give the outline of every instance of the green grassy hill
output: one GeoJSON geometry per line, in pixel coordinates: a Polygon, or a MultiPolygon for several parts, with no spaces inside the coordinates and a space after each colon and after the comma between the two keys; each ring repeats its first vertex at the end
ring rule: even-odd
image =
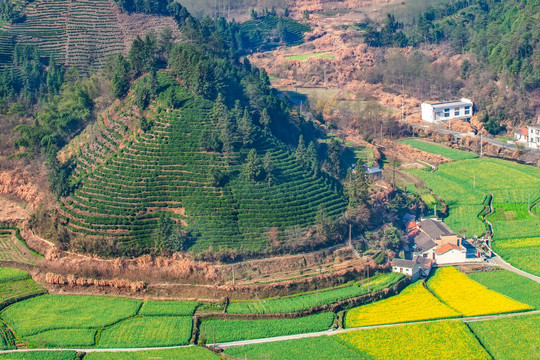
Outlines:
{"type": "Polygon", "coordinates": [[[161,94],[142,116],[153,126],[145,132],[140,129],[141,117],[128,99],[123,103],[117,102],[96,125],[88,129],[68,146],[67,151],[76,155],[77,166],[72,181],[78,185],[72,195],[61,200],[61,216],[73,232],[98,238],[113,239],[122,254],[154,247],[152,236],[158,226],[160,214],[167,213],[191,234],[183,248],[195,251],[227,249],[260,251],[268,248],[270,240],[269,229],[273,228],[273,242],[287,240],[287,229],[305,228],[314,224],[320,205],[331,215],[336,216],[344,211],[347,203],[339,183],[325,173],[315,176],[300,165],[289,148],[269,133],[266,137],[260,128],[255,127],[254,147],[261,160],[269,153],[274,166],[272,183],[250,180],[243,174],[243,167],[249,148],[235,147],[233,152],[213,152],[204,150],[201,145],[203,136],[208,137],[220,132],[218,121],[210,116],[213,102],[192,94],[163,71],[157,75],[161,94]],[[164,97],[170,91],[174,91],[177,102],[181,104],[178,109],[167,108],[164,97]],[[218,169],[225,179],[221,185],[215,185],[212,169],[218,169]]]}

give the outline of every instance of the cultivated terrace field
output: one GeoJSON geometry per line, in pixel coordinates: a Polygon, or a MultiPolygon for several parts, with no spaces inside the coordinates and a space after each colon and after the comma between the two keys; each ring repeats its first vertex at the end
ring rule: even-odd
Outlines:
{"type": "Polygon", "coordinates": [[[69,229],[81,235],[111,238],[120,243],[123,249],[153,246],[150,238],[157,225],[160,214],[166,211],[193,234],[199,234],[185,245],[194,251],[228,249],[259,251],[267,248],[270,238],[268,232],[272,227],[276,229],[276,241],[286,239],[286,230],[291,227],[304,228],[314,223],[320,207],[324,207],[329,216],[335,217],[343,212],[347,204],[339,183],[324,172],[315,175],[301,165],[287,146],[271,135],[265,136],[260,128],[254,128],[253,146],[260,160],[269,156],[273,164],[273,182],[255,181],[243,176],[243,165],[248,151],[244,149],[229,153],[207,151],[202,146],[203,138],[219,135],[218,119],[211,114],[213,103],[190,93],[167,74],[159,73],[158,80],[162,93],[171,92],[182,106],[178,110],[168,109],[163,99],[153,104],[144,115],[151,128],[144,132],[128,130],[132,121],[138,117],[129,103],[114,105],[92,133],[101,140],[88,146],[91,135],[85,133],[72,142],[68,150],[78,152],[76,173],[73,178],[79,185],[72,195],[62,199],[61,214],[69,229]],[[216,184],[208,168],[213,168],[227,178],[227,184],[216,184]]]}
{"type": "Polygon", "coordinates": [[[284,297],[277,299],[264,299],[256,301],[244,302],[231,302],[227,307],[227,313],[234,314],[253,314],[276,313],[291,313],[315,308],[323,305],[327,305],[352,298],[380,291],[395,284],[405,276],[394,273],[387,274],[381,274],[359,283],[333,289],[329,289],[305,294],[300,294],[288,297],[284,297]]]}

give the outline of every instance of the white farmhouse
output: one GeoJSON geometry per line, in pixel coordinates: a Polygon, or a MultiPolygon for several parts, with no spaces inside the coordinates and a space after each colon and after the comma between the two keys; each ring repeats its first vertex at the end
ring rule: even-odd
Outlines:
{"type": "Polygon", "coordinates": [[[394,259],[392,262],[392,271],[396,273],[401,273],[411,277],[413,282],[414,281],[418,280],[420,276],[420,266],[416,260],[394,259]]]}
{"type": "Polygon", "coordinates": [[[427,122],[434,123],[441,123],[453,119],[459,119],[469,121],[473,114],[473,104],[471,100],[463,98],[458,101],[435,103],[432,104],[425,102],[421,104],[422,119],[427,122]]]}
{"type": "Polygon", "coordinates": [[[514,138],[515,142],[518,142],[527,144],[528,142],[528,138],[529,130],[526,128],[518,128],[514,133],[514,138]]]}
{"type": "Polygon", "coordinates": [[[538,125],[531,125],[527,127],[528,131],[528,147],[536,149],[540,149],[540,124],[536,124],[538,125]]]}

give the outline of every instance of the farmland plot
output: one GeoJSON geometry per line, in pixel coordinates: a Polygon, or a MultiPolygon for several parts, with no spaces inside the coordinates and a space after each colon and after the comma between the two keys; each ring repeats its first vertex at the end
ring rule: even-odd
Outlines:
{"type": "Polygon", "coordinates": [[[414,139],[408,139],[401,142],[414,148],[427,152],[443,156],[450,159],[454,160],[458,160],[473,159],[479,156],[470,152],[453,149],[448,147],[433,143],[414,139]]]}
{"type": "Polygon", "coordinates": [[[530,273],[540,276],[540,266],[538,259],[540,256],[540,237],[533,237],[529,238],[506,239],[496,240],[493,244],[493,250],[511,264],[530,273]]]}
{"type": "Polygon", "coordinates": [[[196,302],[188,301],[145,301],[143,304],[139,313],[142,316],[192,316],[200,303],[196,302]]]}
{"type": "Polygon", "coordinates": [[[429,292],[424,286],[422,282],[416,282],[408,287],[398,295],[370,304],[358,307],[348,311],[345,316],[345,324],[346,328],[373,325],[396,323],[409,322],[432,319],[438,319],[456,317],[461,316],[458,312],[444,304],[429,292]]]}
{"type": "Polygon", "coordinates": [[[355,351],[335,340],[336,336],[321,336],[320,337],[292,340],[259,344],[237,347],[232,347],[226,350],[225,354],[236,358],[258,360],[295,360],[299,359],[314,360],[333,360],[337,359],[344,360],[354,360],[371,359],[367,356],[363,356],[359,351],[355,351]]]}
{"type": "Polygon", "coordinates": [[[537,309],[540,308],[540,285],[534,281],[509,271],[505,270],[495,270],[497,271],[492,271],[472,273],[467,276],[490,289],[537,309]]]}
{"type": "Polygon", "coordinates": [[[405,277],[402,274],[391,273],[387,274],[381,274],[369,279],[369,284],[366,280],[361,283],[350,286],[307,294],[277,299],[270,299],[257,301],[243,302],[231,302],[227,308],[227,313],[236,314],[255,313],[290,313],[310,309],[315,307],[334,303],[351,298],[361,296],[369,293],[378,292],[393,285],[405,277]]]}
{"type": "Polygon", "coordinates": [[[0,309],[18,299],[19,299],[34,295],[44,294],[45,290],[31,279],[28,273],[12,269],[5,269],[0,268],[0,273],[5,278],[0,281],[0,309]]]}
{"type": "Polygon", "coordinates": [[[41,332],[34,335],[25,337],[26,341],[31,344],[34,344],[38,347],[57,347],[61,348],[78,347],[90,347],[95,345],[95,339],[97,331],[92,329],[59,329],[57,330],[53,330],[41,332]]]}
{"type": "Polygon", "coordinates": [[[92,329],[104,327],[133,316],[141,306],[141,302],[136,300],[122,299],[103,297],[59,295],[44,295],[10,305],[1,315],[15,331],[19,335],[24,337],[34,335],[46,331],[60,329],[92,329]]]}
{"type": "Polygon", "coordinates": [[[152,316],[150,317],[137,317],[120,322],[103,331],[99,343],[99,347],[110,348],[149,347],[159,347],[183,345],[188,344],[191,336],[192,328],[192,318],[188,316],[179,317],[165,316],[152,316]]]}
{"type": "Polygon", "coordinates": [[[72,360],[76,360],[77,353],[74,351],[31,351],[27,352],[22,352],[14,353],[0,354],[0,359],[11,360],[72,360]]]}
{"type": "Polygon", "coordinates": [[[129,352],[95,352],[86,354],[84,358],[86,360],[145,360],[150,359],[173,360],[217,360],[221,359],[219,356],[204,348],[195,346],[190,347],[175,349],[129,352]]]}
{"type": "Polygon", "coordinates": [[[468,323],[469,326],[492,356],[496,359],[511,359],[520,360],[525,358],[530,359],[540,359],[540,315],[531,315],[529,316],[524,316],[505,318],[489,321],[474,322],[468,323]]]}
{"type": "Polygon", "coordinates": [[[279,336],[313,332],[328,330],[334,322],[334,313],[322,313],[294,319],[275,319],[253,320],[205,320],[201,322],[199,340],[204,339],[209,343],[214,342],[214,331],[215,333],[215,340],[217,343],[279,336]]]}
{"type": "Polygon", "coordinates": [[[394,327],[363,330],[337,335],[335,336],[345,343],[364,352],[373,359],[409,359],[413,360],[422,359],[446,359],[450,360],[459,359],[492,359],[489,355],[465,325],[458,321],[447,321],[419,324],[413,324],[394,327]]]}
{"type": "Polygon", "coordinates": [[[443,268],[438,268],[433,276],[428,280],[427,284],[430,290],[442,301],[449,306],[465,316],[470,316],[494,314],[530,310],[530,306],[516,301],[508,297],[491,290],[480,284],[474,281],[453,267],[445,267],[443,268]]]}

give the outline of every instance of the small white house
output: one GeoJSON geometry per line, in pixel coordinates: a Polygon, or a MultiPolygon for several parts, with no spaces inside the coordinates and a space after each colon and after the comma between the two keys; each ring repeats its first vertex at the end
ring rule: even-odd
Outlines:
{"type": "Polygon", "coordinates": [[[404,274],[411,277],[413,282],[414,281],[418,280],[420,276],[420,266],[416,260],[393,259],[392,264],[392,272],[404,274]]]}
{"type": "Polygon", "coordinates": [[[536,124],[538,125],[531,125],[527,127],[528,131],[528,147],[536,149],[540,149],[540,124],[536,124]]]}
{"type": "Polygon", "coordinates": [[[422,102],[421,107],[422,119],[427,122],[434,123],[440,123],[454,119],[459,119],[469,121],[473,114],[473,101],[463,98],[458,101],[435,103],[422,102]]]}

